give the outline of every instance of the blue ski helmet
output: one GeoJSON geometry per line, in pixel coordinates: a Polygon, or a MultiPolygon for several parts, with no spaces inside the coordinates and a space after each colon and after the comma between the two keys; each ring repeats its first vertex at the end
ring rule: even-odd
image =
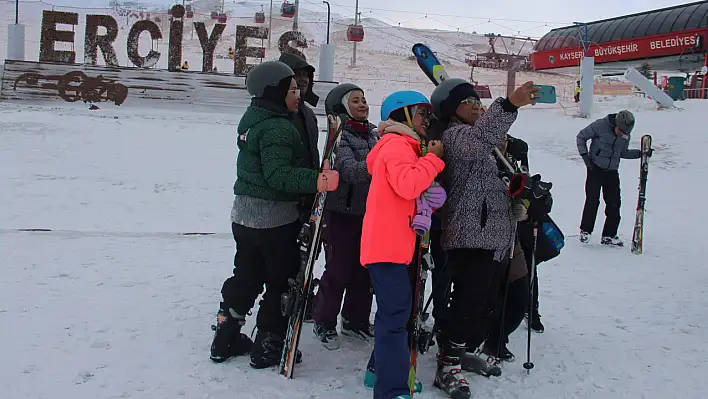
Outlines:
{"type": "Polygon", "coordinates": [[[391,94],[385,98],[381,107],[381,120],[383,121],[389,119],[391,113],[404,107],[418,105],[423,105],[430,109],[432,108],[431,104],[426,96],[416,91],[399,91],[391,94]]]}

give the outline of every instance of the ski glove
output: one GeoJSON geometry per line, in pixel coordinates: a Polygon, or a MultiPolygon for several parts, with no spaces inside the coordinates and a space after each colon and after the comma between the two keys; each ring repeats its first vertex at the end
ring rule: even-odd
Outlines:
{"type": "Polygon", "coordinates": [[[547,215],[551,212],[553,201],[551,194],[550,193],[542,199],[531,201],[527,211],[530,218],[540,221],[545,219],[547,215]]]}
{"type": "Polygon", "coordinates": [[[582,155],[581,156],[586,166],[589,170],[593,170],[595,168],[595,164],[592,161],[587,153],[582,155]]]}
{"type": "Polygon", "coordinates": [[[651,158],[653,154],[653,150],[654,151],[651,147],[648,151],[645,151],[647,158],[651,158]]]}
{"type": "Polygon", "coordinates": [[[432,209],[440,209],[444,204],[446,200],[446,194],[445,189],[436,182],[432,182],[434,183],[422,194],[424,198],[432,209]]]}
{"type": "Polygon", "coordinates": [[[425,199],[423,194],[416,199],[416,215],[413,219],[411,226],[418,236],[424,236],[430,229],[432,222],[431,218],[433,211],[431,207],[425,199]]]}

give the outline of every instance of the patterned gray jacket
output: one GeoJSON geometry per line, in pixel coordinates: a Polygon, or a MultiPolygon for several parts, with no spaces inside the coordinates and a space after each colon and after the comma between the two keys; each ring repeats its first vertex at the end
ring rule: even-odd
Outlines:
{"type": "Polygon", "coordinates": [[[359,122],[350,120],[344,128],[336,154],[335,168],[340,174],[339,186],[336,191],[328,195],[326,209],[331,211],[363,216],[366,209],[366,202],[371,181],[371,177],[367,170],[366,159],[369,152],[377,142],[379,138],[377,130],[373,124],[359,122]]]}
{"type": "Polygon", "coordinates": [[[443,179],[448,198],[443,214],[443,248],[447,250],[465,248],[495,250],[495,260],[500,261],[508,256],[514,239],[513,228],[516,222],[511,214],[511,200],[506,186],[498,176],[498,166],[493,154],[493,148],[499,144],[517,117],[517,108],[506,99],[498,98],[494,102],[474,126],[463,124],[453,124],[444,131],[443,136],[445,169],[443,179]]]}

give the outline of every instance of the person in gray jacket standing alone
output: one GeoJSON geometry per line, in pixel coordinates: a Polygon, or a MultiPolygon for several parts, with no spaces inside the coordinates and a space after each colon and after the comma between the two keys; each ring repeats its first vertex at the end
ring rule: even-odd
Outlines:
{"type": "Polygon", "coordinates": [[[588,242],[593,231],[599,204],[599,200],[601,189],[606,207],[605,212],[606,218],[603,229],[601,243],[607,245],[622,247],[623,243],[617,235],[620,219],[620,208],[621,204],[620,183],[618,170],[621,158],[630,159],[637,159],[641,157],[641,149],[628,149],[630,134],[635,124],[635,117],[630,111],[624,110],[616,114],[611,114],[590,124],[577,135],[577,145],[579,153],[587,167],[587,178],[585,186],[586,198],[580,228],[580,242],[588,242]],[[587,140],[592,140],[588,151],[587,140]]]}

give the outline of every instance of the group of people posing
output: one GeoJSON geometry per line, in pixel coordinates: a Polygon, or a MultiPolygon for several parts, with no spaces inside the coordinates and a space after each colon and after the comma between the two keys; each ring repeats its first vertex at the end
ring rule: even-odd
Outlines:
{"type": "MultiPolygon", "coordinates": [[[[364,90],[348,82],[332,89],[325,102],[327,112],[346,116],[334,165],[320,166],[317,119],[305,102],[315,106],[320,99],[312,92],[314,68],[295,55],[283,54],[279,61],[264,62],[250,70],[245,82],[253,100],[239,122],[237,170],[231,219],[236,247],[233,275],[224,282],[210,358],[216,363],[248,353],[253,368],[271,367],[280,363],[288,319],[281,313],[281,296],[300,269],[298,234],[303,222],[308,219],[315,193],[328,192],[324,217],[326,266],[317,290],[312,316],[314,335],[331,351],[339,348],[338,318],[341,312],[341,334],[375,342],[363,380],[378,399],[410,398],[408,337],[406,327],[414,301],[408,269],[416,263],[417,236],[429,231],[433,265],[433,312],[438,361],[433,384],[454,399],[470,397],[470,387],[461,370],[465,369],[486,375],[501,375],[500,362],[515,358],[506,346],[509,336],[527,316],[530,329],[544,331],[538,313],[538,284],[529,284],[532,257],[537,263],[555,256],[534,252],[532,221],[546,219],[551,206],[550,194],[536,207],[511,197],[506,183],[499,176],[500,160],[492,154],[495,148],[515,156],[528,171],[527,143],[507,135],[521,107],[534,103],[536,88],[528,81],[507,98],[498,98],[485,110],[472,84],[461,79],[448,79],[436,88],[430,99],[415,91],[400,91],[388,95],[382,104],[380,125],[371,124],[364,90]],[[257,316],[257,332],[254,341],[241,331],[259,295],[263,294],[257,316]],[[369,320],[374,295],[377,306],[374,324],[369,320]],[[528,307],[530,286],[533,290],[533,306],[528,307]]],[[[423,388],[416,380],[415,392],[423,388]]]]}

